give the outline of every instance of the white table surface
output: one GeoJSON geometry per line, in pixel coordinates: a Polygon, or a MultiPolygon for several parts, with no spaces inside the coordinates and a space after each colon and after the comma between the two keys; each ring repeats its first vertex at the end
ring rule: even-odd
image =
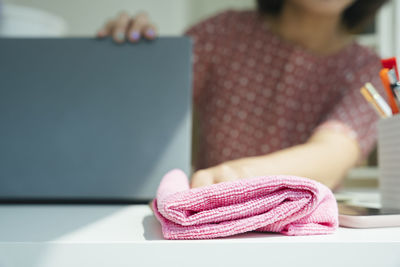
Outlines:
{"type": "Polygon", "coordinates": [[[0,267],[36,266],[161,266],[266,266],[271,264],[281,266],[400,266],[400,228],[355,229],[339,228],[336,233],[331,235],[290,237],[278,234],[260,233],[249,233],[227,238],[208,240],[163,240],[161,232],[161,228],[148,206],[144,205],[0,205],[0,267]]]}

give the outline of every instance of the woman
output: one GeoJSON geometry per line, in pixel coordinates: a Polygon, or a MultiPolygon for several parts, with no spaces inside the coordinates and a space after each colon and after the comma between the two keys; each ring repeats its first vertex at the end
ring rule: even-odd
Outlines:
{"type": "MultiPolygon", "coordinates": [[[[307,177],[317,180],[332,188],[337,186],[349,168],[368,155],[376,140],[375,124],[377,116],[360,95],[359,89],[366,82],[371,82],[381,90],[378,75],[380,66],[378,56],[370,50],[355,43],[352,38],[352,33],[357,32],[385,1],[381,0],[284,0],[257,0],[258,11],[228,11],[206,20],[193,27],[186,34],[194,38],[194,97],[195,109],[198,115],[199,147],[195,163],[196,171],[192,178],[192,186],[197,187],[240,178],[276,174],[288,174],[307,177]]],[[[144,14],[132,19],[123,13],[117,20],[111,21],[97,34],[100,38],[111,34],[117,42],[123,42],[126,38],[134,43],[142,36],[153,40],[157,31],[144,14]]]]}

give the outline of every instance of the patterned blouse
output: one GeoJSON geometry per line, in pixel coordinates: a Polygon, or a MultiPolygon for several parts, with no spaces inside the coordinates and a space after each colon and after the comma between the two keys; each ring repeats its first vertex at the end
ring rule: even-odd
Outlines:
{"type": "Polygon", "coordinates": [[[378,116],[361,95],[359,89],[367,82],[371,82],[382,95],[383,91],[379,78],[380,63],[379,58],[373,51],[354,42],[336,53],[326,56],[315,55],[303,47],[287,41],[271,31],[265,20],[255,11],[227,11],[204,21],[189,29],[187,33],[194,41],[194,104],[199,114],[199,126],[200,134],[198,158],[195,169],[211,167],[222,162],[239,158],[266,154],[305,142],[318,129],[328,129],[341,132],[358,141],[364,159],[369,154],[376,141],[376,124],[378,116]]]}

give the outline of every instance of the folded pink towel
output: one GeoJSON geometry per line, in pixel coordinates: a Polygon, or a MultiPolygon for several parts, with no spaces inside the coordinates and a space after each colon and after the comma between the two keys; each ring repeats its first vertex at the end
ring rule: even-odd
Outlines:
{"type": "Polygon", "coordinates": [[[330,189],[323,185],[310,179],[291,176],[270,176],[220,183],[205,187],[190,189],[187,176],[181,170],[172,170],[164,176],[158,189],[157,196],[153,203],[153,210],[162,227],[163,236],[167,239],[203,239],[229,236],[250,231],[278,232],[287,235],[331,234],[338,227],[338,213],[336,201],[330,189]]]}

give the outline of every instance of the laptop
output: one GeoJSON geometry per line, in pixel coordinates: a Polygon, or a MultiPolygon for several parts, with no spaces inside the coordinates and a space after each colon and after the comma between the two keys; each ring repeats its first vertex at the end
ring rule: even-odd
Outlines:
{"type": "Polygon", "coordinates": [[[111,39],[101,40],[86,38],[48,39],[0,39],[0,202],[144,202],[154,198],[160,181],[164,174],[175,167],[181,169],[189,175],[191,146],[191,42],[187,37],[171,37],[131,44],[115,44],[111,39]]]}

